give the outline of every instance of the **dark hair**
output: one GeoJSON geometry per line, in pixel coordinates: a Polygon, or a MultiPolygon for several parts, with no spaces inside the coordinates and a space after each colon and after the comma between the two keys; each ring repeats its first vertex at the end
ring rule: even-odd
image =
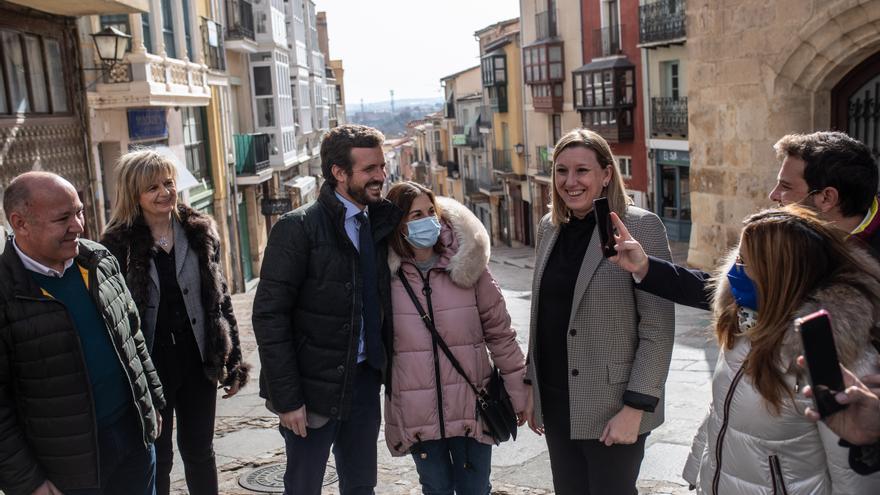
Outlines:
{"type": "Polygon", "coordinates": [[[833,187],[838,191],[839,203],[842,215],[848,217],[866,214],[878,192],[878,167],[869,149],[862,143],[841,132],[822,131],[809,134],[792,134],[782,137],[774,146],[779,160],[789,156],[801,159],[805,162],[804,177],[810,191],[833,187]]]}
{"type": "Polygon", "coordinates": [[[14,211],[26,216],[28,208],[28,202],[30,198],[30,190],[25,181],[15,178],[5,189],[3,199],[3,209],[8,222],[11,224],[10,216],[14,211]]]}
{"type": "Polygon", "coordinates": [[[367,126],[352,124],[347,124],[331,129],[324,137],[321,144],[322,175],[325,181],[335,188],[337,182],[332,173],[333,164],[344,170],[347,175],[351,175],[352,169],[351,148],[372,148],[381,147],[384,141],[384,136],[379,130],[367,126]]]}
{"type": "MultiPolygon", "coordinates": [[[[408,221],[409,212],[414,200],[421,195],[427,195],[435,209],[435,214],[440,218],[441,212],[434,194],[430,189],[418,183],[410,181],[396,183],[392,186],[386,196],[386,199],[402,210],[404,214],[401,220],[395,228],[390,237],[388,242],[393,251],[402,258],[412,258],[414,255],[412,248],[403,236],[403,230],[408,221]]],[[[442,252],[441,242],[437,242],[434,247],[435,252],[442,252]]]]}

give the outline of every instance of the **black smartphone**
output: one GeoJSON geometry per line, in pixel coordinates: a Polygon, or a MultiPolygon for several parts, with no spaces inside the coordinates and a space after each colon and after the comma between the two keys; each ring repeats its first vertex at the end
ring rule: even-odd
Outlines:
{"type": "Polygon", "coordinates": [[[614,229],[610,216],[610,209],[607,197],[602,197],[593,200],[593,208],[600,237],[601,246],[604,257],[611,257],[618,254],[615,248],[614,229]]]}
{"type": "Polygon", "coordinates": [[[839,404],[834,398],[835,394],[845,389],[832,332],[832,327],[829,313],[824,309],[795,320],[796,329],[800,333],[803,344],[805,358],[809,374],[809,379],[813,394],[813,398],[816,409],[821,417],[825,418],[847,407],[845,404],[839,404]]]}

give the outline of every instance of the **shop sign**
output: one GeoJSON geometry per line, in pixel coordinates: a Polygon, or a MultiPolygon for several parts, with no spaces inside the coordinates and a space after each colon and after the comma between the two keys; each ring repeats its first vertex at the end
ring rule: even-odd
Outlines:
{"type": "Polygon", "coordinates": [[[657,163],[659,164],[683,166],[689,166],[690,162],[689,151],[667,150],[659,149],[657,152],[657,163]]]}
{"type": "Polygon", "coordinates": [[[129,137],[132,140],[155,139],[168,137],[168,131],[166,123],[166,108],[149,108],[147,109],[132,109],[127,112],[128,119],[129,137]]]}
{"type": "Polygon", "coordinates": [[[288,212],[292,210],[292,202],[290,198],[263,198],[261,201],[261,213],[266,216],[271,215],[280,215],[288,212]]]}
{"type": "Polygon", "coordinates": [[[464,134],[453,134],[452,138],[452,142],[453,146],[462,146],[466,144],[466,135],[464,134]]]}

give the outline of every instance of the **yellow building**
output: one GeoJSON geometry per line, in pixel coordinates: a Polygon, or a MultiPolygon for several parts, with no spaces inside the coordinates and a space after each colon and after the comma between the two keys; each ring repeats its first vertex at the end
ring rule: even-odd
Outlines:
{"type": "Polygon", "coordinates": [[[523,134],[523,89],[520,56],[520,19],[511,19],[491,25],[474,33],[479,40],[481,59],[481,74],[484,102],[488,104],[492,114],[491,137],[491,165],[494,182],[502,187],[488,188],[493,242],[512,246],[531,245],[531,204],[526,173],[525,148],[523,134]]]}

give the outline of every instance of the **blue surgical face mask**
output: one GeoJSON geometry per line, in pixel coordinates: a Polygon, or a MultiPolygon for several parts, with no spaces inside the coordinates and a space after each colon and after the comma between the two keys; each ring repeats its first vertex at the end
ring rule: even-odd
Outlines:
{"type": "Polygon", "coordinates": [[[731,288],[732,294],[739,306],[758,311],[757,290],[753,282],[744,271],[744,264],[735,263],[728,272],[727,277],[731,288]]]}
{"type": "Polygon", "coordinates": [[[438,240],[441,228],[440,223],[436,215],[427,217],[411,221],[407,223],[409,235],[404,236],[407,241],[415,248],[429,248],[434,246],[438,240]]]}

